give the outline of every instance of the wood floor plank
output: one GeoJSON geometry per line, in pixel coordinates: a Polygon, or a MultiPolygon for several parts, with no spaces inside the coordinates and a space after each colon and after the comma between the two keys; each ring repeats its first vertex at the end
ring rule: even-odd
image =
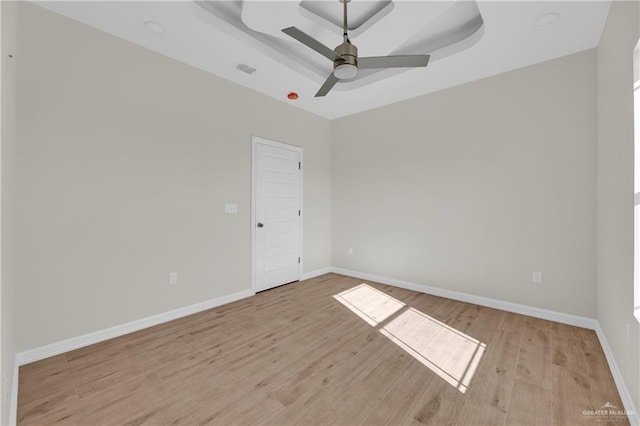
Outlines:
{"type": "Polygon", "coordinates": [[[33,402],[23,404],[19,406],[17,417],[18,423],[27,423],[27,421],[34,422],[44,423],[44,419],[49,418],[54,411],[64,409],[68,409],[76,404],[78,400],[78,396],[74,387],[71,387],[60,392],[54,393],[46,397],[33,402]]]}
{"type": "Polygon", "coordinates": [[[40,377],[50,375],[51,371],[55,370],[59,371],[65,368],[67,361],[64,353],[44,359],[40,361],[28,364],[20,367],[20,372],[22,373],[19,377],[19,384],[23,384],[27,383],[31,380],[34,380],[40,377]]]}
{"type": "Polygon", "coordinates": [[[434,379],[428,381],[418,401],[407,414],[400,413],[392,422],[392,424],[409,424],[413,423],[421,425],[450,425],[457,424],[461,412],[466,402],[463,394],[453,387],[439,378],[434,377],[432,373],[423,370],[423,374],[427,374],[429,378],[434,379]]]}
{"type": "Polygon", "coordinates": [[[516,378],[512,392],[512,396],[505,423],[506,425],[547,426],[552,424],[552,390],[516,378]]]}
{"type": "Polygon", "coordinates": [[[555,365],[553,367],[553,423],[570,425],[584,423],[588,420],[583,413],[586,410],[594,409],[592,402],[590,382],[585,372],[580,372],[555,365]]]}
{"type": "MultiPolygon", "coordinates": [[[[622,407],[603,351],[592,331],[402,289],[331,273],[261,293],[256,296],[20,367],[17,422],[21,425],[64,424],[75,425],[162,424],[383,425],[594,424],[582,411],[597,409],[607,403],[622,407]],[[369,291],[345,304],[334,296],[364,284],[369,291]],[[357,312],[368,312],[373,321],[367,321],[357,312]]],[[[628,424],[624,418],[599,418],[602,424],[628,424]]]]}
{"type": "Polygon", "coordinates": [[[525,333],[523,337],[518,360],[516,378],[538,385],[547,389],[551,389],[552,385],[552,357],[551,340],[549,334],[543,330],[538,330],[536,334],[525,333]]]}
{"type": "Polygon", "coordinates": [[[466,403],[459,419],[459,424],[478,425],[491,425],[500,424],[504,422],[510,401],[513,384],[516,374],[516,367],[522,339],[522,334],[511,331],[499,330],[491,341],[487,343],[487,347],[485,353],[466,393],[466,403]]]}
{"type": "Polygon", "coordinates": [[[396,384],[406,369],[413,361],[411,356],[399,349],[387,345],[384,352],[376,362],[375,367],[365,372],[361,372],[360,376],[350,381],[344,391],[351,396],[348,404],[339,404],[328,420],[340,424],[360,424],[367,418],[370,407],[379,405],[384,399],[388,393],[392,392],[396,384]],[[376,392],[369,392],[368,389],[376,389],[376,392]]]}
{"type": "MultiPolygon", "coordinates": [[[[434,373],[429,378],[429,374],[425,374],[425,369],[424,365],[417,361],[413,361],[406,369],[396,384],[392,389],[379,404],[368,408],[368,414],[362,424],[372,424],[376,425],[391,424],[398,422],[398,413],[404,413],[407,415],[417,411],[417,407],[421,400],[423,393],[427,391],[428,384],[434,380],[440,380],[434,373]],[[394,406],[394,410],[389,408],[394,406]]],[[[411,414],[410,418],[416,421],[411,414]]],[[[404,423],[410,420],[404,419],[404,423]]]]}
{"type": "Polygon", "coordinates": [[[581,348],[583,344],[580,338],[569,337],[565,338],[552,338],[552,365],[572,370],[583,373],[587,371],[587,365],[584,352],[581,348]]]}

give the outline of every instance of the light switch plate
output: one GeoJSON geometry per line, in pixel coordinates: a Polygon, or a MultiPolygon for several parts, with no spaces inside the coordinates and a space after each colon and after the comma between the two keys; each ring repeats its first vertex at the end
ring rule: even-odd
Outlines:
{"type": "Polygon", "coordinates": [[[533,272],[532,277],[532,283],[537,284],[542,284],[543,280],[543,276],[542,272],[533,272]]]}
{"type": "Polygon", "coordinates": [[[235,214],[239,211],[238,210],[237,204],[233,204],[227,203],[229,204],[225,204],[225,214],[235,214]]]}

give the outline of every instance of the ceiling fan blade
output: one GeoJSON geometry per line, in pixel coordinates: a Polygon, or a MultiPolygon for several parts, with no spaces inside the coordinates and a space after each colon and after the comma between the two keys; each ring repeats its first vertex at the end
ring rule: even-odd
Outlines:
{"type": "Polygon", "coordinates": [[[430,55],[396,55],[398,56],[368,57],[358,58],[358,68],[363,69],[392,68],[403,67],[426,67],[430,59],[430,55]]]}
{"type": "Polygon", "coordinates": [[[331,49],[305,33],[295,27],[282,28],[282,32],[286,34],[319,53],[331,60],[334,61],[342,59],[342,57],[336,53],[331,49]]]}
{"type": "Polygon", "coordinates": [[[316,94],[315,97],[324,97],[333,87],[339,80],[339,79],[335,77],[333,73],[332,72],[325,82],[320,88],[316,94]]]}

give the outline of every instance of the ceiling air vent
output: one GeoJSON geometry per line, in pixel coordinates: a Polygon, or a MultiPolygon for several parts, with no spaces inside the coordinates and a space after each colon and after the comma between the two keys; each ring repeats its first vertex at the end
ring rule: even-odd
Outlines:
{"type": "Polygon", "coordinates": [[[240,62],[241,63],[237,63],[234,68],[247,74],[253,74],[256,70],[256,69],[244,63],[240,62]]]}

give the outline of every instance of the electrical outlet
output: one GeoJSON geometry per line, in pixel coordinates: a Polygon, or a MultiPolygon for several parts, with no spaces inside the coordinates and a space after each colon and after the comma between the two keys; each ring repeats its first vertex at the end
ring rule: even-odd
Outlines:
{"type": "Polygon", "coordinates": [[[349,247],[348,249],[348,253],[349,255],[353,255],[354,251],[353,247],[349,247]]]}
{"type": "Polygon", "coordinates": [[[237,204],[225,204],[225,214],[236,214],[238,213],[238,209],[237,204]]]}
{"type": "Polygon", "coordinates": [[[178,275],[177,272],[172,272],[170,273],[169,274],[169,285],[173,285],[177,284],[178,275]]]}
{"type": "Polygon", "coordinates": [[[533,272],[532,277],[532,283],[537,284],[542,284],[543,280],[543,276],[542,272],[533,272]]]}

